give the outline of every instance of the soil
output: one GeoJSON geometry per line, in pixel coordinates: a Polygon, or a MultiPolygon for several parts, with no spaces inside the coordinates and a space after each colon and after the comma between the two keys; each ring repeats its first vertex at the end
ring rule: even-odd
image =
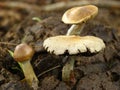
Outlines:
{"type": "MultiPolygon", "coordinates": [[[[28,10],[27,5],[23,8],[17,7],[13,8],[8,5],[3,4],[3,3],[8,2],[7,0],[5,1],[1,1],[0,4],[1,4],[0,9],[1,10],[0,15],[0,21],[1,19],[0,26],[0,90],[120,90],[120,22],[119,18],[120,14],[120,8],[113,8],[99,7],[99,12],[96,18],[87,22],[85,26],[81,35],[82,36],[90,35],[99,37],[100,38],[105,42],[106,48],[102,51],[98,53],[94,54],[87,53],[75,55],[75,62],[74,73],[75,83],[70,85],[62,81],[61,77],[62,73],[62,67],[64,66],[63,59],[68,60],[69,58],[65,59],[65,55],[57,56],[53,54],[48,53],[43,47],[42,45],[44,40],[49,37],[54,36],[61,35],[65,35],[68,29],[71,25],[64,24],[61,20],[61,18],[63,14],[68,8],[51,11],[38,10],[34,9],[28,10]],[[23,42],[23,41],[27,43],[32,46],[35,50],[35,53],[31,61],[31,63],[38,78],[40,82],[39,83],[38,87],[33,88],[27,84],[28,83],[23,80],[24,76],[18,64],[12,57],[8,52],[8,50],[14,51],[15,47],[19,44],[23,42]],[[40,21],[32,20],[33,17],[37,17],[40,18],[40,21]],[[52,70],[53,67],[57,67],[53,69],[52,70]],[[50,70],[47,72],[45,71],[50,70]]],[[[30,4],[30,6],[41,5],[51,4],[52,3],[59,2],[59,0],[49,0],[52,1],[48,3],[42,0],[38,3],[36,4],[37,0],[31,0],[31,2],[28,0],[21,0],[23,1],[18,1],[27,4],[31,3],[30,4]]],[[[9,1],[14,3],[14,1],[10,0],[9,1]]],[[[116,2],[120,2],[118,1],[116,0],[116,2]]]]}

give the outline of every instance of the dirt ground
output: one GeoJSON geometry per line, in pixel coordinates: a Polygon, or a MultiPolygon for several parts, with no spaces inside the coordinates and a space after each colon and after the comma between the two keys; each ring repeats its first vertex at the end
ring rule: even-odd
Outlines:
{"type": "MultiPolygon", "coordinates": [[[[61,35],[65,35],[67,31],[71,25],[64,24],[61,20],[63,13],[69,8],[75,6],[70,4],[72,6],[61,8],[56,8],[55,3],[59,3],[62,1],[67,2],[71,2],[71,0],[49,0],[51,1],[43,0],[40,1],[36,0],[18,0],[17,2],[13,0],[1,0],[0,3],[0,90],[32,90],[34,89],[24,81],[23,82],[24,76],[18,64],[11,56],[8,52],[8,50],[14,51],[15,47],[23,41],[29,44],[35,49],[35,53],[31,61],[31,63],[37,76],[39,80],[39,84],[36,90],[120,90],[120,16],[120,5],[119,7],[120,1],[118,0],[113,0],[115,3],[107,3],[106,6],[98,3],[99,11],[98,15],[92,20],[88,21],[85,26],[81,35],[82,36],[90,35],[99,37],[105,42],[106,48],[102,51],[96,54],[92,55],[87,53],[85,54],[81,54],[75,55],[75,65],[74,69],[75,79],[75,84],[69,85],[62,81],[61,76],[62,75],[63,59],[65,59],[65,55],[57,56],[53,54],[48,53],[43,47],[43,41],[47,38],[53,36],[61,35]],[[53,5],[54,7],[49,10],[45,9],[45,5],[46,6],[52,7],[48,5],[53,5]],[[40,21],[32,20],[33,17],[37,17],[40,18],[40,21]],[[57,66],[61,67],[50,69],[57,66]],[[47,72],[45,71],[50,70],[47,72]]],[[[94,0],[88,3],[90,4],[92,3],[96,0],[94,0]]],[[[76,3],[80,0],[75,0],[76,3]]],[[[90,0],[85,0],[88,1],[90,0]]]]}

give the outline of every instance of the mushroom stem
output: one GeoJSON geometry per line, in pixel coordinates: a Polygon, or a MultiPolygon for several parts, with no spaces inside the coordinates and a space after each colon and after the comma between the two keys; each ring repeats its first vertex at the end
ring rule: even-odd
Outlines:
{"type": "Polygon", "coordinates": [[[85,25],[85,23],[83,23],[79,24],[75,25],[75,24],[71,26],[68,30],[66,35],[79,35],[82,31],[85,25]]]}
{"type": "Polygon", "coordinates": [[[25,78],[29,85],[33,85],[32,84],[33,81],[38,82],[38,80],[35,74],[31,64],[29,59],[28,61],[18,62],[23,71],[25,78]]]}
{"type": "Polygon", "coordinates": [[[74,78],[70,76],[72,75],[71,74],[73,71],[75,59],[74,61],[74,57],[71,56],[69,59],[69,60],[65,65],[62,70],[62,80],[69,84],[70,83],[74,83],[72,82],[73,80],[72,79],[74,78]]]}

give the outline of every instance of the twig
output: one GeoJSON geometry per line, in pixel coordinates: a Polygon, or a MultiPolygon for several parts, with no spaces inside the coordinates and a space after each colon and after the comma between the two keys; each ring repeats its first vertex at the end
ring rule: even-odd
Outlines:
{"type": "Polygon", "coordinates": [[[23,2],[12,1],[9,1],[5,2],[0,2],[0,7],[8,8],[17,9],[24,9],[28,11],[35,10],[40,10],[40,7],[36,5],[30,4],[23,2]]]}
{"type": "Polygon", "coordinates": [[[6,42],[0,42],[0,44],[9,45],[16,46],[17,44],[6,42]]]}
{"type": "Polygon", "coordinates": [[[57,3],[49,5],[43,6],[42,5],[41,9],[47,11],[59,10],[57,9],[61,10],[59,9],[69,8],[75,6],[85,5],[89,4],[93,4],[100,7],[104,7],[107,8],[105,7],[109,8],[113,8],[120,9],[120,1],[116,1],[110,0],[109,1],[105,0],[94,0],[96,1],[88,0],[84,0],[82,1],[76,1],[62,2],[57,3]]]}
{"type": "Polygon", "coordinates": [[[57,65],[57,66],[51,68],[43,72],[38,75],[38,78],[44,74],[48,72],[58,68],[62,66],[61,65],[57,65]]]}
{"type": "Polygon", "coordinates": [[[48,72],[55,69],[62,67],[64,64],[65,66],[66,61],[68,58],[68,56],[65,56],[62,61],[62,64],[58,65],[47,70],[38,75],[38,77],[39,77],[48,72]]]}

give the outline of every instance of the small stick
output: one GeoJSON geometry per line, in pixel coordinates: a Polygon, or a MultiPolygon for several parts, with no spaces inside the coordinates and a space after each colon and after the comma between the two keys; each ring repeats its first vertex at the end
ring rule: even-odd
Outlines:
{"type": "Polygon", "coordinates": [[[12,1],[9,1],[5,2],[0,2],[0,7],[8,8],[17,9],[25,9],[29,11],[34,10],[40,10],[40,7],[36,5],[30,4],[23,2],[12,1]]]}
{"type": "Polygon", "coordinates": [[[38,78],[44,74],[48,72],[58,68],[62,66],[61,65],[57,65],[57,66],[51,68],[41,73],[37,76],[38,78]]]}
{"type": "Polygon", "coordinates": [[[120,1],[117,1],[109,0],[109,2],[106,0],[107,1],[102,0],[98,0],[92,1],[88,0],[85,0],[81,1],[75,1],[61,2],[57,3],[44,6],[40,7],[44,10],[47,11],[59,10],[57,9],[61,10],[59,9],[69,8],[74,6],[78,6],[83,5],[93,4],[100,7],[104,7],[107,8],[105,7],[109,8],[113,8],[120,9],[120,1]]]}
{"type": "Polygon", "coordinates": [[[19,44],[17,44],[6,42],[0,42],[0,44],[9,45],[15,46],[19,44]]]}
{"type": "Polygon", "coordinates": [[[38,78],[44,74],[48,72],[58,68],[63,67],[64,64],[65,66],[66,61],[68,57],[69,56],[65,56],[62,61],[62,64],[58,65],[47,70],[38,75],[38,78]]]}

